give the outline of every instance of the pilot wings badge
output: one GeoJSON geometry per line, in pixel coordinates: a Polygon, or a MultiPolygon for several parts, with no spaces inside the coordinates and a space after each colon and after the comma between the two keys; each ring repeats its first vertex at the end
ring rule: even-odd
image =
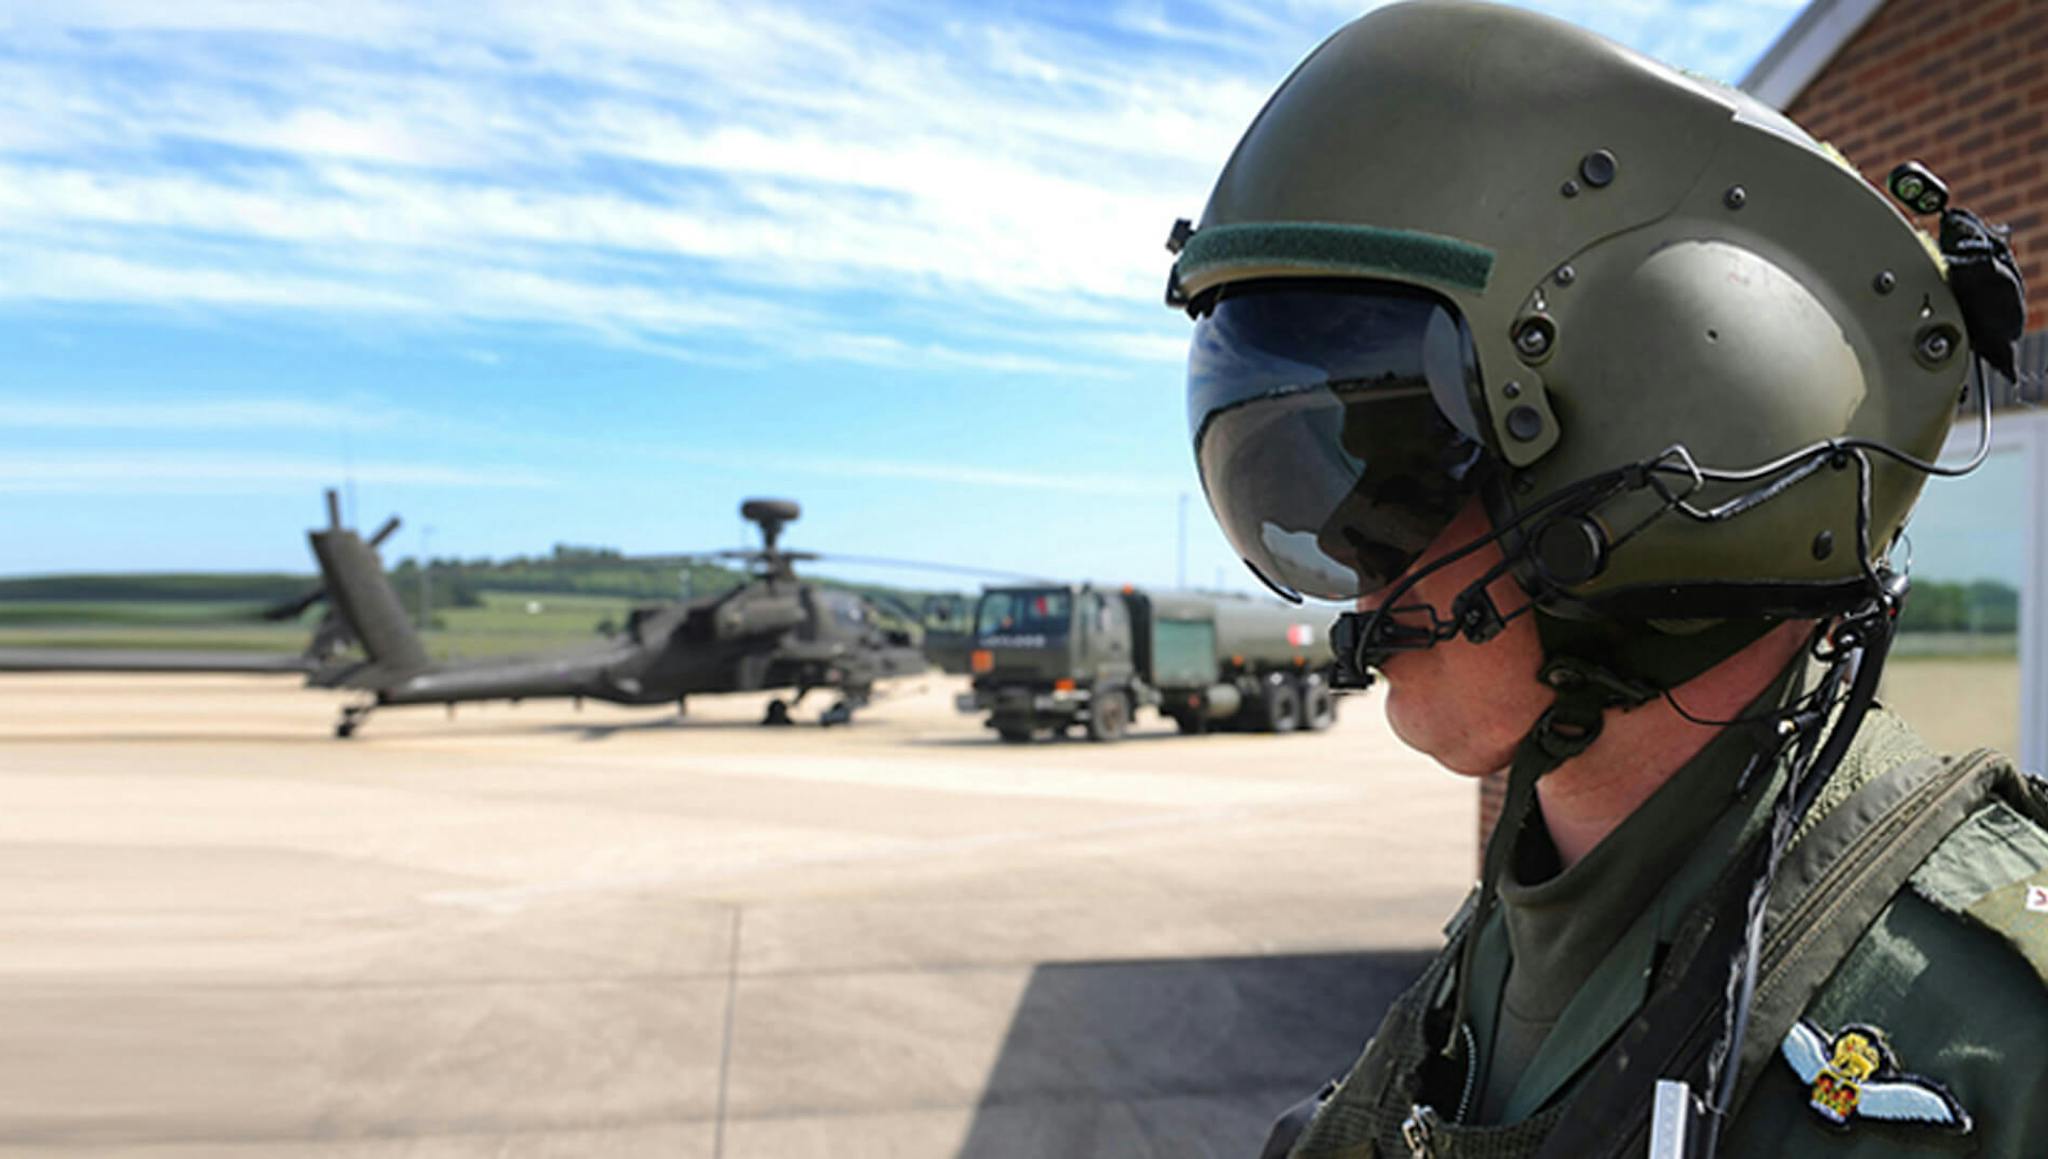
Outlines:
{"type": "Polygon", "coordinates": [[[1845,1130],[1855,1118],[1922,1125],[1956,1134],[1968,1133],[1973,1126],[1969,1114],[1943,1086],[1925,1077],[1900,1071],[1883,1032],[1874,1026],[1851,1024],[1832,1036],[1805,1019],[1795,1022],[1781,1046],[1781,1053],[1801,1081],[1810,1084],[1809,1105],[1829,1126],[1845,1130]]]}

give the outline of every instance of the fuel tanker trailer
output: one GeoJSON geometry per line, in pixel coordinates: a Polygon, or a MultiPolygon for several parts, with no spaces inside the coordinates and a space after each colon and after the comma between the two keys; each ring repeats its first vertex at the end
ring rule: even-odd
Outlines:
{"type": "Polygon", "coordinates": [[[1181,732],[1323,730],[1334,721],[1336,708],[1329,678],[1333,658],[1322,626],[1295,608],[1250,598],[1071,585],[990,588],[982,593],[976,609],[970,665],[974,686],[958,703],[963,712],[988,714],[987,724],[1006,741],[1022,744],[1041,732],[1064,733],[1079,725],[1093,741],[1112,741],[1124,734],[1138,708],[1151,707],[1173,720],[1181,732]]]}

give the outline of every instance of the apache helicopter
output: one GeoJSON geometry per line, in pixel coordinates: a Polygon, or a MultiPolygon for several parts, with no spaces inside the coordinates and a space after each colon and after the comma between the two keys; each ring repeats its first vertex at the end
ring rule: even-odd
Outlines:
{"type": "MultiPolygon", "coordinates": [[[[337,496],[327,492],[329,528],[308,533],[324,583],[303,597],[271,610],[270,617],[289,620],[323,600],[329,608],[306,651],[298,657],[221,653],[59,653],[48,650],[0,650],[0,671],[170,671],[305,672],[309,687],[363,690],[367,699],[344,707],[334,734],[346,739],[378,708],[534,698],[593,699],[632,705],[676,704],[680,709],[690,694],[794,689],[795,697],[770,701],[762,724],[789,725],[791,709],[814,689],[835,689],[839,697],[818,719],[824,727],[849,722],[855,710],[869,702],[876,680],[924,672],[927,659],[905,632],[883,628],[869,598],[801,580],[791,565],[821,556],[779,547],[781,531],[801,514],[796,502],[768,499],[747,499],[739,512],[762,531],[763,547],[708,553],[748,564],[749,580],[725,593],[635,608],[619,633],[597,648],[544,656],[441,663],[430,660],[384,571],[375,547],[399,527],[395,516],[368,541],[342,525],[337,496]],[[346,654],[350,644],[360,645],[362,659],[346,654]]],[[[702,556],[661,556],[641,561],[698,559],[702,556]]]]}

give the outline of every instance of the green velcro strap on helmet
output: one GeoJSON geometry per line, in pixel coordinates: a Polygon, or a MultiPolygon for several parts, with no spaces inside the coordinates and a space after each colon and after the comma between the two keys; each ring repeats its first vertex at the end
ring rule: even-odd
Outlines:
{"type": "Polygon", "coordinates": [[[1465,241],[1422,232],[1346,224],[1294,222],[1217,225],[1198,230],[1189,238],[1176,263],[1176,278],[1186,282],[1220,267],[1284,265],[1319,271],[1421,278],[1478,292],[1486,290],[1496,257],[1491,250],[1465,241]]]}

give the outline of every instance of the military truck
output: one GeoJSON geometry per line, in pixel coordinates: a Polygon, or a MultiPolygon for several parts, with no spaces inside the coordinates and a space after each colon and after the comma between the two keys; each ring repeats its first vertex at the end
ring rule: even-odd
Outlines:
{"type": "Polygon", "coordinates": [[[1009,743],[1026,743],[1042,732],[1063,734],[1079,726],[1094,741],[1114,741],[1124,734],[1138,709],[1150,706],[1173,720],[1184,735],[1223,730],[1279,732],[1327,729],[1337,711],[1329,679],[1333,659],[1314,612],[1241,597],[1099,589],[1089,585],[990,588],[978,600],[970,665],[974,689],[958,701],[962,712],[988,712],[987,724],[1009,743]]]}

